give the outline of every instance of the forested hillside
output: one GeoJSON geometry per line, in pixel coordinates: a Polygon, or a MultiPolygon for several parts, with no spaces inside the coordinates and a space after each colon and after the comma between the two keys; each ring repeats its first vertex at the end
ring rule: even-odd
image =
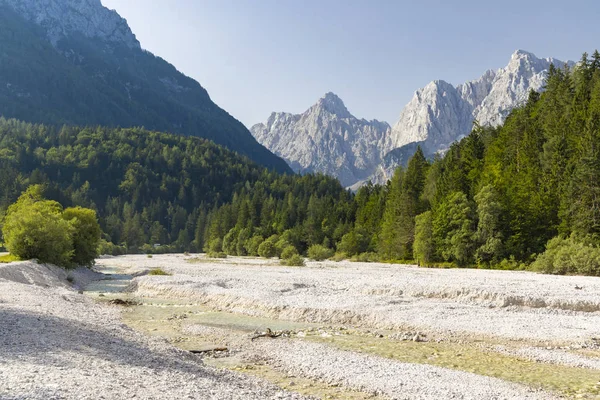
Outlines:
{"type": "Polygon", "coordinates": [[[144,244],[173,244],[162,251],[202,250],[204,244],[205,230],[213,236],[226,234],[231,221],[263,227],[261,232],[267,235],[300,225],[306,220],[321,227],[324,218],[328,218],[333,228],[349,226],[352,220],[351,197],[336,180],[323,176],[305,176],[280,175],[207,140],[135,129],[53,127],[0,119],[0,207],[5,210],[29,185],[40,184],[47,186],[44,195],[66,206],[79,205],[97,210],[108,241],[125,246],[128,251],[139,251],[144,244]],[[305,210],[310,204],[322,204],[325,209],[319,211],[318,220],[305,210]],[[214,218],[219,206],[228,211],[221,221],[214,218]],[[238,214],[236,207],[247,200],[249,207],[238,214]],[[250,220],[245,221],[244,212],[250,220]]]}

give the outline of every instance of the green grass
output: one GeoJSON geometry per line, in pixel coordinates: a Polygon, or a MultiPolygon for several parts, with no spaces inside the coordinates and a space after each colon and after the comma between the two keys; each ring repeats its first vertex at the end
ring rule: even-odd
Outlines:
{"type": "Polygon", "coordinates": [[[21,260],[19,258],[13,255],[10,254],[0,255],[0,263],[8,263],[17,261],[21,260]]]}

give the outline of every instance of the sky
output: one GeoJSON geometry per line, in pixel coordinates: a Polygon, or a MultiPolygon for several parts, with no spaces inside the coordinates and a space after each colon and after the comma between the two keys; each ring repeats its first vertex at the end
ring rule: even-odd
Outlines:
{"type": "Polygon", "coordinates": [[[101,0],[106,7],[114,9],[127,20],[143,48],[163,58],[207,89],[213,101],[249,127],[258,122],[264,122],[273,111],[302,113],[327,92],[334,92],[343,100],[351,113],[359,118],[383,120],[393,124],[416,90],[433,80],[442,79],[456,85],[477,78],[487,70],[505,66],[516,49],[523,49],[542,57],[555,57],[562,60],[578,60],[584,51],[591,52],[600,46],[600,1],[476,0],[431,1],[418,0],[101,0]]]}

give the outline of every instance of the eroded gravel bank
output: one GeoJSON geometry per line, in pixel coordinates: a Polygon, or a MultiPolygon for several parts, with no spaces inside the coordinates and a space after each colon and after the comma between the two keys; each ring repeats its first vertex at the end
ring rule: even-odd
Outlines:
{"type": "Polygon", "coordinates": [[[222,261],[199,258],[193,262],[181,255],[163,255],[153,257],[131,256],[99,260],[101,264],[116,265],[136,271],[160,267],[175,274],[172,278],[145,276],[134,279],[136,295],[156,295],[194,299],[217,309],[254,315],[300,321],[396,329],[415,328],[444,335],[478,335],[520,340],[562,343],[588,343],[600,333],[600,279],[589,277],[559,277],[526,272],[424,269],[408,266],[342,262],[308,263],[307,268],[283,268],[273,260],[230,258],[222,261]]]}

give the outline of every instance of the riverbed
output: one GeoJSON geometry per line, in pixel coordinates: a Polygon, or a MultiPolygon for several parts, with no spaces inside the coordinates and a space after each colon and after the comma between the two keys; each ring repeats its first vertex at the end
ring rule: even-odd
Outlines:
{"type": "Polygon", "coordinates": [[[464,398],[600,398],[600,356],[598,349],[600,318],[600,282],[597,278],[548,276],[525,272],[423,269],[410,266],[341,262],[309,262],[306,267],[281,267],[276,260],[249,258],[208,259],[203,255],[155,255],[106,258],[99,260],[96,269],[107,274],[106,289],[98,282],[89,287],[89,295],[104,302],[117,297],[133,302],[130,306],[122,307],[122,319],[128,326],[198,355],[206,364],[263,379],[283,389],[319,398],[464,398]],[[171,275],[151,276],[146,273],[158,268],[171,275]],[[275,338],[264,336],[251,340],[267,330],[280,335],[275,338]]]}

